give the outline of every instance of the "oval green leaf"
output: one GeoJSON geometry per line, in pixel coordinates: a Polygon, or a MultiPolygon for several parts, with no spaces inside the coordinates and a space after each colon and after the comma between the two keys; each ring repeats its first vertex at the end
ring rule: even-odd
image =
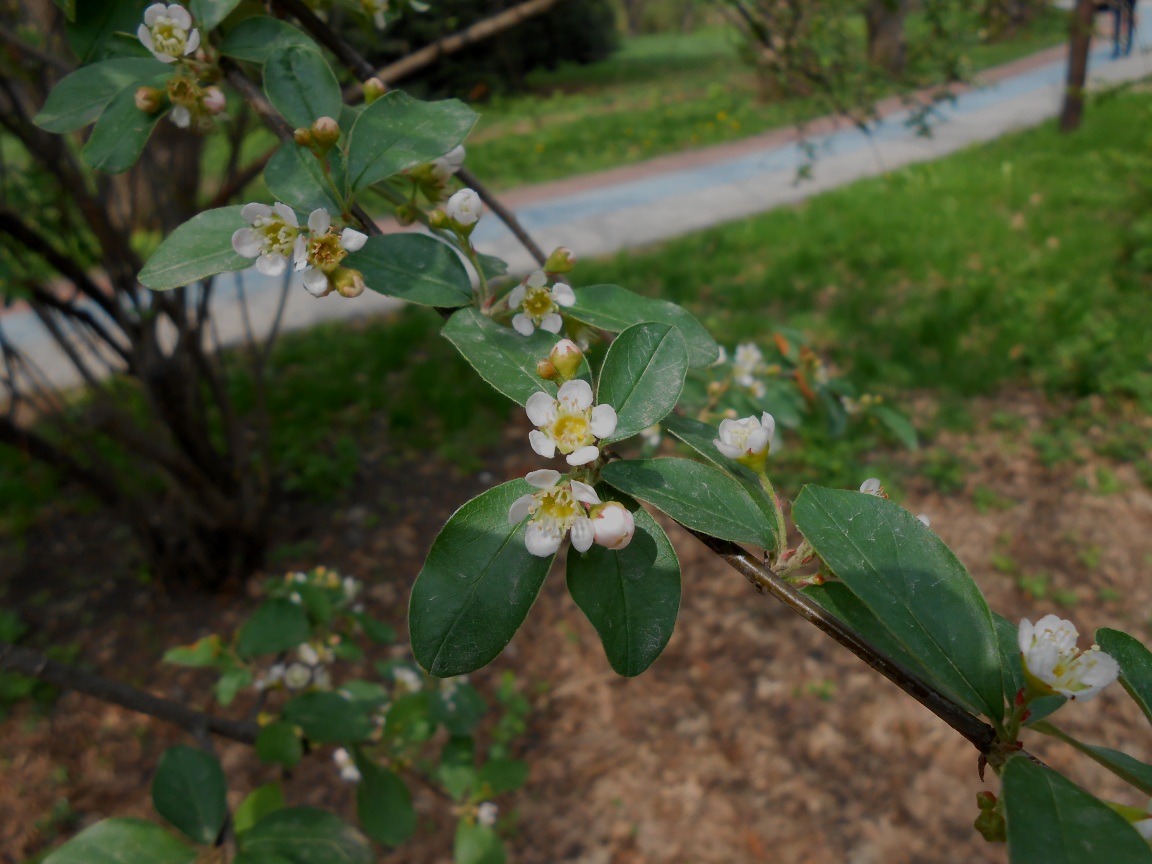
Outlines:
{"type": "Polygon", "coordinates": [[[241,851],[263,861],[265,856],[280,856],[293,864],[371,864],[375,859],[370,843],[361,833],[333,813],[312,808],[298,807],[277,810],[264,817],[253,827],[238,838],[241,851]]]}
{"type": "Polygon", "coordinates": [[[279,721],[262,726],[254,748],[260,761],[269,764],[278,764],[290,769],[299,763],[303,755],[303,744],[298,727],[291,723],[279,721]]]}
{"type": "Polygon", "coordinates": [[[300,605],[285,598],[272,598],[264,602],[241,628],[237,642],[237,651],[241,658],[250,659],[262,654],[273,654],[295,648],[308,639],[311,629],[307,614],[300,605]]]}
{"type": "Polygon", "coordinates": [[[1006,814],[1009,860],[1013,864],[1152,864],[1152,850],[1130,823],[1100,800],[1089,794],[1055,771],[1018,755],[1010,758],[1002,774],[1002,792],[1006,814]]]}
{"type": "Polygon", "coordinates": [[[186,222],[170,234],[148,260],[138,277],[142,284],[153,290],[168,290],[187,285],[219,273],[246,269],[253,264],[253,260],[237,254],[231,246],[232,235],[246,224],[240,214],[242,206],[231,206],[205,211],[186,222]]]}
{"type": "Polygon", "coordinates": [[[287,702],[282,711],[283,720],[301,727],[308,739],[317,743],[351,743],[366,740],[375,728],[369,714],[362,705],[333,692],[320,691],[305,693],[287,702]]]}
{"type": "Polygon", "coordinates": [[[338,118],[342,103],[339,83],[328,63],[320,52],[312,48],[299,45],[289,45],[277,49],[267,56],[264,66],[264,89],[268,100],[291,126],[307,128],[320,117],[338,118]]]}
{"type": "Polygon", "coordinates": [[[416,830],[417,819],[408,788],[401,777],[391,770],[386,769],[367,759],[358,759],[357,764],[361,774],[361,780],[357,788],[357,810],[360,826],[369,837],[388,846],[398,846],[409,840],[416,830]]]}
{"type": "Polygon", "coordinates": [[[536,371],[537,364],[548,356],[556,340],[556,335],[537,329],[531,336],[525,337],[511,329],[503,327],[473,308],[465,308],[454,313],[442,330],[442,335],[450,341],[480,376],[499,392],[523,406],[535,392],[544,391],[555,396],[555,385],[540,378],[536,371]]]}
{"type": "Polygon", "coordinates": [[[737,481],[713,467],[680,458],[662,458],[646,460],[625,460],[612,462],[604,466],[602,477],[604,481],[619,490],[652,504],[685,526],[711,536],[739,543],[752,543],[770,551],[775,544],[770,521],[737,481]]]}
{"type": "Polygon", "coordinates": [[[216,840],[227,816],[226,783],[222,768],[215,757],[201,750],[184,745],[168,747],[161,757],[152,786],[152,801],[157,812],[186,836],[195,842],[208,845],[216,840]]]}
{"type": "Polygon", "coordinates": [[[417,304],[446,308],[469,305],[473,298],[472,284],[467,271],[457,255],[448,245],[428,235],[413,233],[397,233],[370,237],[362,248],[346,257],[343,265],[361,271],[367,287],[379,293],[417,304]]]}
{"type": "Polygon", "coordinates": [[[352,128],[348,138],[349,177],[352,191],[358,191],[416,165],[428,162],[447,153],[462,142],[476,121],[478,115],[458,100],[427,102],[417,100],[400,91],[391,91],[365,108],[352,128]]]}
{"type": "Polygon", "coordinates": [[[622,676],[633,677],[645,671],[660,655],[671,637],[677,617],[681,595],[680,566],[672,545],[661,528],[647,512],[633,505],[636,532],[628,546],[618,551],[594,545],[584,554],[571,549],[567,558],[567,584],[574,601],[596,629],[612,669],[622,676]]]}
{"type": "MultiPolygon", "coordinates": [[[[314,209],[323,208],[333,215],[343,212],[343,205],[335,196],[324,175],[321,163],[312,152],[289,141],[279,147],[264,169],[265,182],[274,198],[303,213],[311,213],[314,209]]],[[[339,160],[338,151],[333,150],[328,157],[335,162],[339,160]]]]}
{"type": "Polygon", "coordinates": [[[212,30],[224,20],[240,2],[240,0],[190,0],[189,11],[192,16],[197,27],[201,29],[201,37],[206,39],[207,31],[212,30]]]}
{"type": "MultiPolygon", "coordinates": [[[[132,167],[139,158],[153,129],[165,112],[146,113],[137,108],[135,102],[135,86],[127,86],[112,98],[98,120],[82,151],[83,160],[92,169],[110,174],[122,173],[132,167]]],[[[153,84],[163,85],[162,81],[154,80],[153,84]]]]}
{"type": "Polygon", "coordinates": [[[1132,636],[1122,631],[1109,628],[1098,628],[1095,635],[1095,640],[1102,650],[1114,658],[1120,666],[1120,683],[1143,711],[1148,719],[1152,723],[1152,652],[1132,636]]]}
{"type": "Polygon", "coordinates": [[[793,505],[793,521],[823,561],[926,669],[934,682],[971,710],[998,719],[1003,717],[1004,705],[999,646],[989,607],[969,573],[938,536],[905,509],[889,500],[856,492],[806,486],[793,505]]]}
{"type": "Polygon", "coordinates": [[[101,821],[87,828],[46,857],[43,864],[193,864],[198,858],[198,851],[172,835],[155,823],[134,818],[115,818],[101,821]]]}
{"type": "Polygon", "coordinates": [[[142,21],[142,4],[120,0],[85,0],[75,4],[75,14],[65,27],[66,36],[69,46],[76,55],[81,64],[87,64],[116,56],[150,56],[135,35],[137,27],[142,21]]]}
{"type": "Polygon", "coordinates": [[[284,21],[264,16],[255,16],[246,19],[230,29],[219,45],[219,49],[222,54],[237,59],[262,64],[275,52],[289,46],[302,46],[318,51],[319,47],[298,28],[284,21]]]}
{"type": "Polygon", "coordinates": [[[468,673],[487,664],[502,651],[522,624],[543,583],[553,559],[534,556],[525,548],[524,535],[527,521],[509,526],[507,513],[513,501],[536,490],[521,479],[499,485],[468,502],[452,515],[437,537],[414,584],[409,609],[409,629],[415,659],[434,676],[447,677],[468,673]]]}
{"type": "Polygon", "coordinates": [[[64,133],[78,129],[96,120],[115,96],[126,88],[148,80],[165,70],[162,64],[151,58],[122,58],[104,61],[87,66],[68,75],[54,87],[40,112],[34,117],[34,123],[49,132],[64,133]]]}
{"type": "Polygon", "coordinates": [[[669,324],[643,323],[627,328],[614,340],[607,353],[601,371],[597,393],[597,403],[611,405],[616,411],[618,420],[615,432],[605,439],[606,443],[625,439],[660,421],[673,410],[682,392],[688,368],[688,357],[682,332],[669,324]]]}
{"type": "Polygon", "coordinates": [[[494,829],[462,818],[457,824],[454,848],[454,864],[506,864],[506,857],[502,842],[494,829]]]}
{"type": "Polygon", "coordinates": [[[248,830],[259,821],[270,813],[285,807],[286,803],[283,791],[279,783],[272,782],[259,787],[249,793],[237,808],[234,815],[233,824],[236,833],[240,834],[248,830]]]}
{"type": "Polygon", "coordinates": [[[716,361],[719,356],[719,346],[705,328],[688,311],[673,303],[641,296],[615,285],[597,285],[575,289],[576,304],[564,310],[566,315],[602,330],[618,333],[637,323],[648,322],[664,323],[675,327],[683,334],[689,357],[689,365],[693,368],[705,367],[716,361]]]}

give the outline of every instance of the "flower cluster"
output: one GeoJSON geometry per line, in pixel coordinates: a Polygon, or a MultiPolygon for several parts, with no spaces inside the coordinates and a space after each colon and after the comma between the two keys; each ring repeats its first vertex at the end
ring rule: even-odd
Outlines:
{"type": "Polygon", "coordinates": [[[137,28],[137,35],[142,44],[162,63],[173,63],[185,56],[193,54],[200,45],[200,32],[193,27],[192,17],[182,5],[157,3],[150,6],[144,12],[144,22],[137,28]]]}
{"type": "MultiPolygon", "coordinates": [[[[744,343],[736,346],[732,363],[732,373],[734,382],[739,386],[745,388],[754,398],[763,398],[766,392],[765,384],[758,376],[768,375],[771,371],[767,365],[761,349],[753,343],[744,343]]],[[[725,353],[721,354],[721,361],[725,360],[725,353]]]]}
{"type": "Polygon", "coordinates": [[[530,336],[537,327],[551,333],[559,333],[563,323],[558,307],[572,307],[576,299],[572,288],[566,284],[558,282],[548,288],[546,275],[542,270],[532,271],[525,281],[512,290],[508,297],[509,308],[521,310],[512,318],[512,326],[521,335],[530,336]]]}
{"type": "Polygon", "coordinates": [[[278,662],[269,667],[268,672],[254,683],[258,689],[271,689],[282,687],[291,691],[298,691],[307,689],[322,690],[331,690],[331,677],[326,665],[334,660],[334,653],[326,646],[321,645],[317,647],[310,643],[303,643],[297,647],[297,660],[289,662],[278,662]]]}
{"type": "Polygon", "coordinates": [[[1039,695],[1058,694],[1083,701],[1090,699],[1118,678],[1119,666],[1114,659],[1094,645],[1084,651],[1077,650],[1078,632],[1072,623],[1050,614],[1043,617],[1034,624],[1027,618],[1021,621],[1018,633],[1018,642],[1025,673],[1030,689],[1039,695]]]}
{"type": "Polygon", "coordinates": [[[279,201],[272,206],[256,203],[245,205],[240,214],[250,227],[238,229],[233,235],[232,244],[235,251],[242,256],[256,259],[256,269],[265,275],[276,276],[285,273],[290,258],[296,271],[303,271],[304,288],[317,297],[323,297],[335,289],[345,296],[356,296],[364,290],[364,282],[357,272],[339,266],[347,253],[362,248],[368,236],[348,227],[338,234],[332,229],[330,216],[324,208],[315,209],[309,217],[306,231],[300,227],[295,211],[279,201]]]}
{"type": "Polygon", "coordinates": [[[519,497],[509,508],[509,524],[517,524],[529,515],[533,517],[526,530],[525,545],[531,554],[545,558],[556,553],[564,537],[570,533],[573,547],[584,553],[595,543],[614,550],[624,548],[631,540],[635,530],[633,515],[619,502],[602,502],[592,487],[578,480],[567,479],[551,468],[529,472],[525,480],[540,491],[519,497]]]}
{"type": "Polygon", "coordinates": [[[556,399],[544,392],[535,393],[526,401],[526,411],[530,420],[537,429],[530,433],[529,440],[533,450],[546,458],[552,458],[557,450],[566,456],[568,464],[575,466],[588,464],[598,459],[600,454],[596,441],[610,436],[616,430],[617,416],[613,406],[604,404],[593,407],[592,387],[583,379],[573,379],[560,386],[556,399]]]}

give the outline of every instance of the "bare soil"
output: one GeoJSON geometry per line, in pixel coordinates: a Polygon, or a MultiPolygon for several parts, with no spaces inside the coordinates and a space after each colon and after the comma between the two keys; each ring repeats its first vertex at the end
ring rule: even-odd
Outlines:
{"type": "MultiPolygon", "coordinates": [[[[677,628],[663,657],[641,678],[626,681],[611,673],[594,632],[567,596],[560,573],[552,574],[526,624],[505,653],[473,680],[489,691],[503,670],[513,669],[534,703],[529,732],[518,748],[533,768],[527,788],[501,802],[502,812],[517,814],[510,841],[511,860],[522,863],[636,864],[763,861],[784,864],[946,862],[1005,862],[1005,847],[987,844],[971,829],[977,790],[998,788],[994,775],[980,782],[975,751],[944,724],[802,620],[756,590],[687,534],[667,525],[684,567],[683,603],[677,628]]],[[[1118,627],[1148,641],[1152,601],[1152,496],[1129,464],[1102,459],[1085,446],[1076,460],[1045,468],[1028,440],[1065,409],[1031,394],[1010,394],[976,406],[975,417],[1017,417],[1012,429],[983,420],[972,433],[944,433],[936,442],[969,462],[963,489],[943,496],[925,479],[910,486],[906,506],[923,514],[972,572],[995,610],[1013,620],[1055,612],[1074,621],[1086,640],[1097,626],[1118,627]]],[[[255,598],[168,596],[131,582],[117,534],[95,513],[41,524],[21,549],[0,549],[0,572],[11,574],[8,597],[47,635],[82,645],[81,660],[106,674],[214,710],[201,673],[157,665],[162,649],[238,623],[255,598]]],[[[161,751],[184,737],[181,730],[69,693],[46,712],[24,705],[0,728],[0,862],[20,862],[105,815],[152,816],[147,787],[161,751]]],[[[286,506],[278,541],[311,544],[306,558],[285,561],[285,567],[323,563],[365,580],[371,610],[401,625],[409,586],[437,529],[456,507],[494,481],[524,473],[520,429],[515,444],[481,476],[462,476],[436,464],[421,470],[365,467],[353,493],[334,506],[286,506]]],[[[1152,762],[1152,740],[1143,717],[1118,686],[1091,702],[1066,707],[1059,720],[1072,732],[1152,762]]],[[[422,788],[415,793],[422,827],[412,844],[380,858],[386,862],[443,862],[452,859],[450,820],[443,804],[422,788]]],[[[326,757],[307,761],[286,785],[290,802],[334,807],[352,818],[355,793],[339,781],[326,757]]],[[[1103,797],[1143,806],[1137,795],[1088,761],[1035,735],[1024,743],[1041,758],[1103,797]]],[[[277,772],[259,765],[247,747],[220,741],[233,804],[277,772]]]]}

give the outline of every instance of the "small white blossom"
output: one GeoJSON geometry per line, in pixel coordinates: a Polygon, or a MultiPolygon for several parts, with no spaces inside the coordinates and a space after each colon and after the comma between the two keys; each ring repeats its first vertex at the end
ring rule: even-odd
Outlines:
{"type": "Polygon", "coordinates": [[[478,194],[469,187],[458,191],[448,200],[445,210],[448,216],[460,226],[465,228],[474,225],[480,218],[482,211],[482,203],[478,194]]]}
{"type": "Polygon", "coordinates": [[[538,270],[532,272],[525,281],[516,287],[508,296],[509,308],[522,310],[512,318],[513,328],[522,335],[530,336],[537,326],[550,333],[559,333],[564,321],[559,313],[559,307],[571,307],[575,302],[575,295],[571,287],[563,283],[555,283],[551,288],[547,287],[547,279],[543,271],[538,270]]]}
{"type": "Polygon", "coordinates": [[[633,514],[620,502],[610,501],[602,505],[594,508],[591,512],[594,534],[594,541],[597,545],[616,550],[627,547],[635,534],[635,526],[633,514]]]}
{"type": "Polygon", "coordinates": [[[173,107],[168,116],[170,121],[179,128],[186,129],[190,127],[192,120],[192,114],[188,107],[181,105],[177,105],[173,107]]]}
{"type": "Polygon", "coordinates": [[[862,493],[879,497],[886,497],[880,480],[876,478],[868,478],[859,486],[859,491],[862,493]]]}
{"type": "Polygon", "coordinates": [[[775,425],[773,416],[765,412],[759,420],[753,416],[736,420],[726,419],[721,422],[719,429],[719,437],[712,442],[724,456],[734,459],[763,456],[768,452],[774,435],[775,425]]]}
{"type": "Polygon", "coordinates": [[[424,681],[422,677],[410,668],[403,666],[397,666],[392,669],[392,676],[394,681],[409,692],[417,692],[423,689],[424,681]]]}
{"type": "Polygon", "coordinates": [[[342,582],[342,587],[344,596],[347,601],[353,600],[358,594],[361,587],[361,583],[353,577],[345,577],[342,582]]]}
{"type": "Polygon", "coordinates": [[[303,643],[298,646],[297,653],[300,660],[310,666],[316,666],[320,659],[317,650],[310,644],[303,643]]]}
{"type": "Polygon", "coordinates": [[[226,106],[226,98],[223,92],[219,87],[211,86],[203,90],[201,103],[205,111],[213,115],[222,113],[226,106]]]}
{"type": "Polygon", "coordinates": [[[339,748],[333,754],[333,759],[339,770],[341,779],[346,782],[355,783],[360,781],[361,775],[355,764],[354,760],[345,748],[339,748]]]}
{"type": "Polygon", "coordinates": [[[295,662],[288,665],[283,676],[283,681],[286,687],[291,690],[298,690],[303,689],[311,683],[313,675],[313,671],[310,665],[299,662],[295,662]]]}
{"type": "Polygon", "coordinates": [[[660,424],[655,424],[642,430],[640,434],[647,446],[654,448],[659,446],[662,440],[662,430],[660,424]]]}
{"type": "Polygon", "coordinates": [[[765,362],[761,350],[753,343],[746,343],[736,346],[733,364],[733,374],[736,382],[742,386],[748,387],[752,386],[755,374],[763,367],[765,362]]]}
{"type": "Polygon", "coordinates": [[[139,25],[137,35],[143,45],[162,63],[174,63],[181,57],[194,53],[200,44],[200,31],[192,27],[192,17],[182,5],[157,3],[150,6],[145,10],[143,24],[139,25]]]}
{"type": "Polygon", "coordinates": [[[492,802],[482,802],[477,809],[477,822],[482,826],[491,828],[495,825],[498,814],[498,808],[496,804],[492,802]]]}
{"type": "Polygon", "coordinates": [[[466,152],[463,145],[458,145],[448,153],[436,159],[431,162],[433,176],[437,179],[446,181],[450,177],[458,172],[466,159],[466,152]]]}
{"type": "Polygon", "coordinates": [[[587,515],[585,505],[594,506],[602,503],[592,486],[576,480],[565,480],[562,484],[559,472],[549,469],[541,469],[527,474],[524,480],[541,491],[521,496],[509,508],[509,524],[517,524],[530,515],[533,517],[525,532],[525,545],[530,553],[539,557],[549,557],[557,552],[565,535],[570,532],[572,545],[580,552],[586,552],[593,542],[595,533],[593,522],[587,515]]]}
{"type": "Polygon", "coordinates": [[[318,208],[310,214],[308,221],[309,234],[303,255],[297,256],[295,267],[297,271],[303,271],[304,288],[315,297],[323,297],[334,289],[329,277],[336,270],[347,253],[361,249],[367,241],[367,235],[351,228],[346,228],[338,235],[332,230],[330,213],[324,208],[318,208]]]}
{"type": "Polygon", "coordinates": [[[1024,667],[1027,674],[1053,692],[1075,699],[1088,701],[1119,676],[1119,667],[1114,659],[1094,645],[1086,651],[1077,651],[1078,632],[1073,624],[1054,615],[1046,615],[1034,624],[1028,619],[1022,619],[1018,634],[1018,642],[1024,667]]]}
{"type": "Polygon", "coordinates": [[[241,216],[251,227],[238,229],[232,236],[232,246],[237,253],[248,258],[256,258],[256,269],[264,275],[275,276],[283,274],[287,270],[289,255],[298,262],[307,255],[307,243],[301,232],[296,214],[288,205],[278,202],[271,207],[261,203],[249,203],[241,209],[241,216]]]}
{"type": "Polygon", "coordinates": [[[557,450],[566,455],[566,461],[573,466],[588,464],[599,458],[599,450],[595,442],[611,435],[617,427],[617,416],[614,408],[606,404],[592,406],[593,396],[591,386],[580,378],[565,382],[560,388],[555,399],[545,392],[534,393],[526,402],[526,413],[536,429],[528,435],[533,451],[546,458],[552,458],[557,450]]]}

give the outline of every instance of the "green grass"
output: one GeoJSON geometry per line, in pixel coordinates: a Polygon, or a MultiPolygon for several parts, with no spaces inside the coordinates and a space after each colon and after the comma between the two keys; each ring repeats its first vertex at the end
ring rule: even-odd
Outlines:
{"type": "MultiPolygon", "coordinates": [[[[812,118],[828,111],[812,98],[763,103],[754,75],[739,57],[738,37],[731,28],[709,27],[689,34],[665,33],[628,39],[619,53],[604,62],[583,67],[565,66],[550,72],[538,72],[529,78],[532,94],[499,98],[480,108],[481,120],[468,142],[469,168],[497,189],[609,168],[695,147],[726,142],[812,118]]],[[[967,54],[972,68],[977,70],[1003,63],[1060,42],[1066,36],[1066,16],[1054,11],[1040,18],[1032,29],[1005,42],[972,45],[967,54]]]]}

